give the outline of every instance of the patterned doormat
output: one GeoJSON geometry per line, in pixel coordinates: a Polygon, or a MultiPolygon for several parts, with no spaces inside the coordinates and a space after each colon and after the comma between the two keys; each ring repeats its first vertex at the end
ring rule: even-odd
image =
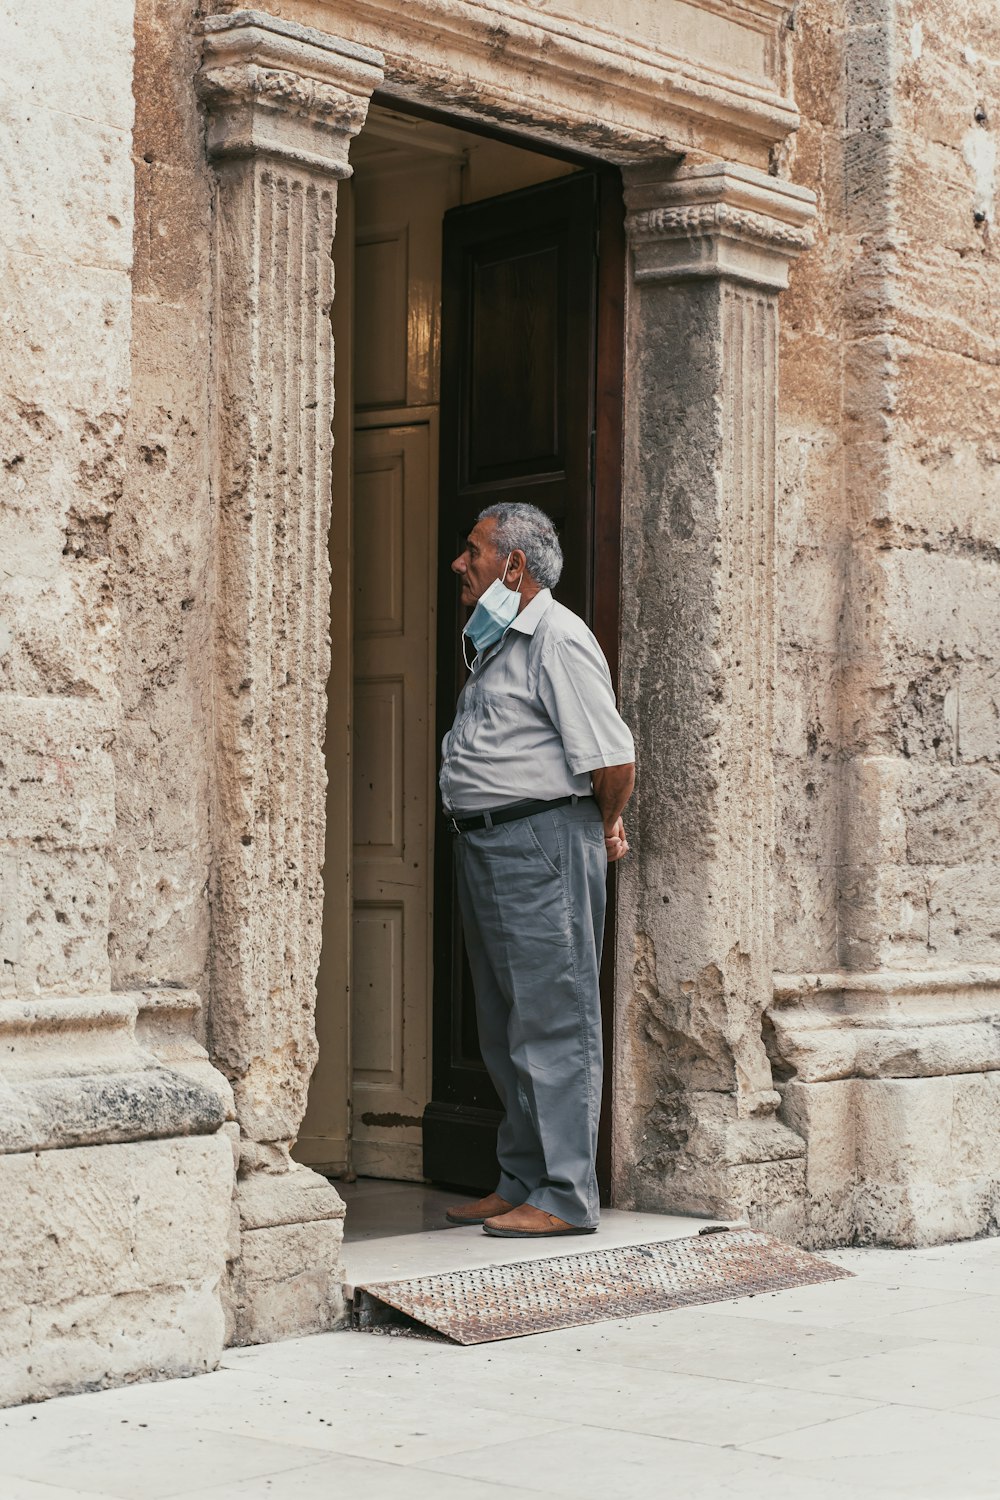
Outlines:
{"type": "Polygon", "coordinates": [[[719,1229],[669,1241],[563,1255],[542,1259],[356,1286],[351,1323],[359,1331],[405,1332],[443,1337],[463,1346],[776,1291],[844,1278],[852,1274],[838,1266],[758,1231],[719,1229]]]}

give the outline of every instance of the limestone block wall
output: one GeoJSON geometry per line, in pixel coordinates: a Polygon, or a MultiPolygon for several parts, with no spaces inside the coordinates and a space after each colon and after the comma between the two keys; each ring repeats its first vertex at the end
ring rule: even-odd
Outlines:
{"type": "Polygon", "coordinates": [[[132,122],[130,6],[111,6],[105,27],[80,37],[69,12],[58,20],[30,10],[4,20],[5,88],[0,119],[4,200],[4,315],[2,329],[0,576],[0,713],[5,744],[0,882],[3,917],[1,994],[10,999],[100,993],[108,989],[109,846],[115,819],[110,743],[120,710],[115,672],[119,626],[109,575],[110,519],[122,490],[124,427],[128,406],[132,197],[128,144],[132,122]],[[87,112],[67,112],[65,99],[74,92],[89,99],[87,112]],[[44,50],[50,62],[40,71],[34,62],[44,50]]]}
{"type": "Polygon", "coordinates": [[[198,997],[175,987],[128,989],[114,972],[108,942],[116,890],[115,838],[128,781],[116,780],[124,720],[134,701],[122,662],[138,665],[145,650],[140,621],[121,608],[115,553],[122,528],[130,415],[133,227],[133,13],[131,0],[7,9],[0,24],[6,81],[0,111],[3,315],[0,321],[0,1109],[0,1404],[123,1379],[209,1369],[221,1350],[224,1326],[220,1292],[228,1251],[234,1169],[232,1144],[225,1127],[232,1097],[199,1048],[173,1035],[159,1058],[159,1033],[198,1008],[198,997]]]}
{"type": "Polygon", "coordinates": [[[801,124],[785,151],[782,168],[818,194],[815,246],[790,272],[790,288],[781,298],[778,463],[775,554],[777,562],[777,669],[775,683],[775,774],[776,778],[775,945],[777,967],[786,971],[836,968],[838,932],[839,746],[839,668],[846,546],[842,428],[844,346],[843,281],[847,251],[843,224],[844,0],[807,0],[795,9],[789,47],[801,124]]]}
{"type": "Polygon", "coordinates": [[[850,36],[858,106],[868,105],[864,168],[852,162],[853,233],[861,242],[845,308],[856,344],[847,379],[848,499],[851,540],[850,608],[844,644],[850,667],[842,731],[853,775],[846,789],[853,822],[874,802],[882,843],[859,868],[846,845],[842,960],[854,967],[998,963],[1000,955],[995,879],[1000,852],[1000,686],[1000,570],[1000,333],[995,314],[1000,282],[997,230],[997,153],[1000,146],[1000,30],[995,7],[967,0],[954,6],[915,0],[874,8],[850,36]],[[892,89],[885,104],[866,82],[876,55],[892,89]]]}
{"type": "Polygon", "coordinates": [[[778,689],[779,836],[774,1060],[789,1123],[808,1137],[807,1235],[920,1243],[995,1230],[1000,1187],[996,1022],[1000,1009],[1000,933],[995,894],[1000,849],[997,680],[1000,492],[996,213],[1000,41],[995,6],[974,0],[947,7],[932,0],[806,0],[794,10],[795,93],[804,121],[790,157],[795,175],[820,193],[821,243],[795,273],[782,313],[782,477],[778,525],[783,557],[778,689]]]}
{"type": "Polygon", "coordinates": [[[123,643],[120,675],[121,721],[114,748],[117,791],[113,859],[116,877],[110,948],[114,983],[122,987],[159,981],[187,985],[206,997],[209,936],[209,771],[211,755],[209,643],[211,544],[209,373],[211,181],[193,83],[201,48],[194,29],[196,4],[138,0],[135,18],[135,117],[131,161],[135,185],[134,265],[132,287],[131,400],[124,440],[126,465],[123,501],[111,520],[110,566],[123,643]]]}

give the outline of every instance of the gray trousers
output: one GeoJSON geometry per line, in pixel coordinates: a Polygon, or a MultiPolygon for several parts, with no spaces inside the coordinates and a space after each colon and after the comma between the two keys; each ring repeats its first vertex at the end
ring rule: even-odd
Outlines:
{"type": "Polygon", "coordinates": [[[581,1228],[598,1224],[599,1202],[595,1165],[603,1070],[599,975],[605,918],[607,861],[602,821],[595,800],[589,799],[455,838],[456,870],[465,938],[475,989],[479,1037],[483,1058],[505,1112],[498,1136],[499,1194],[515,1206],[527,1202],[581,1228]]]}

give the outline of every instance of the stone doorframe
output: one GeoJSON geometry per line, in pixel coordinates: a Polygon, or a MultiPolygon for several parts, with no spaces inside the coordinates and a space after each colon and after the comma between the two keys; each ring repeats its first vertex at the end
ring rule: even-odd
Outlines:
{"type": "MultiPolygon", "coordinates": [[[[738,1213],[773,1223],[801,1178],[803,1143],[779,1123],[760,1024],[771,995],[772,711],[774,660],[773,540],[777,301],[792,258],[808,244],[813,195],[748,166],[682,164],[664,142],[664,160],[625,169],[633,270],[628,294],[622,675],[623,711],[636,731],[640,779],[633,814],[635,852],[620,874],[616,991],[615,1194],[622,1205],[738,1213]]],[[[348,149],[384,76],[377,52],[257,12],[206,19],[199,89],[208,117],[207,149],[215,171],[214,418],[216,549],[213,965],[209,1033],[213,1059],[233,1083],[241,1140],[237,1194],[242,1240],[233,1286],[234,1337],[247,1342],[330,1325],[341,1311],[338,1255],[343,1204],[323,1179],[290,1161],[316,1056],[314,1010],[321,924],[325,778],[322,743],[329,646],[327,538],[334,370],[330,313],[337,182],[349,173],[348,149]]]]}

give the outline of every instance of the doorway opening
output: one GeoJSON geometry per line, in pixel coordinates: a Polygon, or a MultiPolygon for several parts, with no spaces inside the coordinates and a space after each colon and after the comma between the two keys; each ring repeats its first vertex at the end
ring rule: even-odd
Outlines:
{"type": "MultiPolygon", "coordinates": [[[[439,812],[436,782],[439,740],[449,721],[461,673],[457,595],[448,565],[479,510],[499,498],[528,500],[550,511],[563,533],[567,570],[556,596],[589,619],[614,669],[617,660],[624,258],[619,175],[378,104],[352,151],[354,177],[340,186],[334,251],[336,383],[331,534],[331,668],[325,753],[328,777],[323,944],[315,1009],[319,1054],[295,1157],[329,1176],[493,1187],[498,1106],[478,1053],[471,991],[453,891],[449,839],[439,812]]],[[[610,1044],[599,1175],[605,1196],[610,1179],[610,1044]]],[[[606,1042],[610,1043],[613,941],[608,933],[604,989],[606,1042]]]]}

